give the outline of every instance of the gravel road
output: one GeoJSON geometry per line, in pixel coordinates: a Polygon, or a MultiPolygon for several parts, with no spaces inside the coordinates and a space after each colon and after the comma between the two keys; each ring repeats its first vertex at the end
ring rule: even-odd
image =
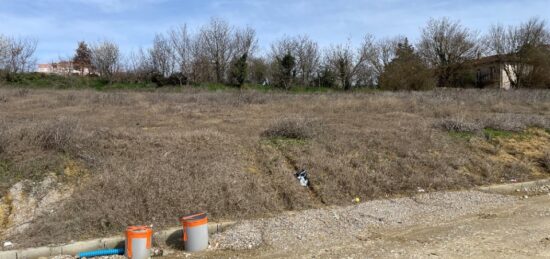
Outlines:
{"type": "Polygon", "coordinates": [[[317,245],[321,248],[332,243],[339,243],[346,239],[357,239],[367,229],[375,229],[380,227],[413,225],[419,222],[442,222],[471,213],[477,213],[480,209],[490,207],[495,208],[504,204],[512,202],[516,199],[512,197],[473,191],[465,192],[443,192],[423,194],[412,197],[372,201],[352,206],[317,209],[281,215],[273,218],[245,221],[228,231],[211,237],[212,248],[238,250],[255,248],[263,246],[281,250],[286,250],[297,245],[317,245]]]}
{"type": "Polygon", "coordinates": [[[527,198],[474,191],[460,191],[458,192],[447,192],[425,193],[410,197],[371,201],[347,207],[333,207],[295,212],[290,212],[269,218],[242,221],[224,232],[211,237],[211,247],[208,251],[192,254],[167,250],[164,259],[175,258],[370,258],[462,258],[466,257],[481,258],[550,258],[550,195],[546,194],[527,198]]]}

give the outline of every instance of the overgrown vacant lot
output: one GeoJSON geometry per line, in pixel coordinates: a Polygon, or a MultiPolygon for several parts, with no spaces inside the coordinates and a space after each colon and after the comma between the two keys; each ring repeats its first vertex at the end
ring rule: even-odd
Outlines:
{"type": "MultiPolygon", "coordinates": [[[[33,220],[23,233],[5,237],[25,245],[51,243],[118,233],[129,224],[154,224],[156,228],[176,225],[178,216],[198,210],[208,211],[212,219],[234,219],[272,215],[282,211],[348,204],[357,196],[363,200],[403,195],[424,190],[464,189],[479,185],[550,177],[550,91],[540,90],[503,91],[493,90],[440,90],[428,92],[400,92],[298,94],[227,91],[212,92],[189,89],[178,92],[112,92],[8,89],[0,90],[0,190],[3,196],[14,183],[27,179],[36,182],[52,175],[72,193],[70,197],[33,220]],[[310,188],[301,187],[293,174],[300,169],[307,169],[310,177],[310,188]]],[[[0,223],[7,227],[9,220],[0,218],[0,223]]],[[[4,197],[5,207],[9,207],[9,198],[4,197]]]]}

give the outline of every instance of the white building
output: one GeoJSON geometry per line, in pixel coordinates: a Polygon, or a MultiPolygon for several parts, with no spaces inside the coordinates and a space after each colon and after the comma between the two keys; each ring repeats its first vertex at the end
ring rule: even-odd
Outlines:
{"type": "Polygon", "coordinates": [[[42,73],[50,74],[65,75],[86,75],[90,74],[90,72],[88,68],[84,68],[82,71],[80,70],[75,69],[72,62],[68,61],[59,61],[61,62],[46,64],[38,64],[38,67],[37,72],[42,73]]]}
{"type": "Polygon", "coordinates": [[[476,73],[476,85],[483,87],[492,87],[506,89],[510,89],[511,86],[510,79],[507,74],[505,68],[511,66],[508,62],[503,62],[501,58],[497,56],[490,56],[479,59],[474,62],[474,69],[476,73]]]}

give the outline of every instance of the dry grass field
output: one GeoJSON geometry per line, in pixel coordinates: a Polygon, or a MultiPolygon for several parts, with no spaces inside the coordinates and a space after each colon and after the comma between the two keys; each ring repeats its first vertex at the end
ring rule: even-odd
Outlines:
{"type": "MultiPolygon", "coordinates": [[[[443,89],[425,92],[313,93],[292,94],[279,92],[185,90],[149,92],[100,92],[88,90],[31,90],[12,88],[0,88],[0,192],[3,197],[14,183],[27,179],[37,182],[49,175],[55,175],[61,184],[71,187],[72,195],[58,204],[56,208],[33,219],[23,234],[5,237],[21,244],[33,245],[102,236],[119,232],[129,224],[153,224],[157,227],[178,225],[177,216],[202,209],[209,212],[211,219],[235,219],[274,215],[282,211],[350,204],[356,196],[364,200],[399,196],[422,191],[466,189],[479,185],[550,177],[550,90],[521,90],[509,91],[466,89],[443,89]],[[310,187],[301,187],[293,174],[301,168],[309,171],[310,187]]],[[[0,217],[1,225],[10,223],[0,217]]]]}

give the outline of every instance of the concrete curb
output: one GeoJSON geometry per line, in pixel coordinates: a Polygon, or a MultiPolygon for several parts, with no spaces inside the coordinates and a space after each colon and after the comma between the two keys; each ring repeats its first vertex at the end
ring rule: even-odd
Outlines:
{"type": "Polygon", "coordinates": [[[527,182],[514,183],[497,185],[478,187],[477,189],[481,191],[486,192],[502,194],[510,194],[517,193],[516,189],[522,192],[536,192],[540,187],[545,186],[550,186],[550,179],[544,179],[540,180],[527,182]]]}
{"type": "MultiPolygon", "coordinates": [[[[103,249],[107,249],[124,247],[125,237],[123,236],[114,236],[116,237],[103,238],[85,241],[82,241],[64,245],[56,246],[46,246],[42,247],[8,251],[0,251],[0,259],[36,259],[42,257],[47,257],[61,255],[75,255],[81,252],[103,249]]],[[[153,241],[155,245],[161,246],[165,246],[177,249],[182,249],[182,227],[177,227],[161,231],[155,232],[153,236],[153,241]]],[[[222,222],[218,223],[210,222],[208,225],[208,229],[210,234],[220,233],[225,229],[235,224],[235,222],[222,222]]]]}

